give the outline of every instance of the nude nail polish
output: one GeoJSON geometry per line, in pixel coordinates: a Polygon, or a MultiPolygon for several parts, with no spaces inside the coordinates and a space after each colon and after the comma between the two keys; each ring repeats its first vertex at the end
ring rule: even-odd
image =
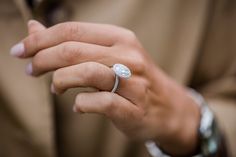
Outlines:
{"type": "Polygon", "coordinates": [[[51,84],[51,90],[50,88],[51,92],[51,93],[56,94],[55,88],[53,84],[51,84]]]}
{"type": "Polygon", "coordinates": [[[11,48],[10,53],[11,55],[16,57],[20,57],[24,54],[25,50],[24,44],[23,43],[19,43],[15,45],[11,48]]]}
{"type": "Polygon", "coordinates": [[[77,112],[76,106],[74,104],[73,108],[73,112],[77,112]]]}
{"type": "Polygon", "coordinates": [[[26,68],[26,74],[28,75],[32,75],[33,71],[32,63],[29,63],[26,68]]]}

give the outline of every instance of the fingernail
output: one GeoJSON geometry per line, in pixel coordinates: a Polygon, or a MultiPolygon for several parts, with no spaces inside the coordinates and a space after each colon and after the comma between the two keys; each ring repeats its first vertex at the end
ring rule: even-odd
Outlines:
{"type": "Polygon", "coordinates": [[[16,57],[20,57],[24,54],[25,50],[24,44],[23,43],[19,43],[15,45],[11,48],[10,53],[11,55],[16,57]]]}
{"type": "Polygon", "coordinates": [[[51,86],[51,93],[56,94],[54,85],[52,83],[51,86]]]}
{"type": "Polygon", "coordinates": [[[32,75],[33,71],[32,63],[29,63],[26,68],[26,74],[28,75],[32,75]]]}
{"type": "Polygon", "coordinates": [[[76,106],[74,104],[73,108],[73,112],[77,112],[76,106]]]}

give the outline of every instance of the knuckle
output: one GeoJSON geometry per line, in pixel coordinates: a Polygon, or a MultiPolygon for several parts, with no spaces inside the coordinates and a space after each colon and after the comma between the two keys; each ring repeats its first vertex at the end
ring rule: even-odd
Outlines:
{"type": "Polygon", "coordinates": [[[85,67],[87,71],[90,71],[96,68],[97,68],[98,65],[94,62],[87,62],[86,66],[85,67]]]}
{"type": "Polygon", "coordinates": [[[36,34],[30,35],[28,39],[26,41],[26,45],[34,45],[35,48],[38,48],[39,47],[40,37],[37,33],[36,34]]]}
{"type": "Polygon", "coordinates": [[[87,80],[83,82],[85,83],[86,81],[91,83],[92,84],[97,84],[97,78],[99,77],[103,77],[105,76],[104,72],[100,66],[101,66],[101,65],[95,62],[87,62],[85,67],[84,65],[84,71],[86,71],[86,75],[85,73],[82,78],[84,79],[82,80],[87,80]]]}
{"type": "Polygon", "coordinates": [[[136,39],[136,34],[132,31],[128,29],[126,29],[126,33],[129,38],[132,39],[136,39]]]}
{"type": "Polygon", "coordinates": [[[129,43],[129,44],[133,44],[132,45],[137,43],[137,39],[136,35],[133,31],[126,29],[124,31],[124,37],[125,41],[129,43]]]}
{"type": "Polygon", "coordinates": [[[62,44],[61,50],[59,52],[60,58],[65,61],[69,63],[74,63],[76,62],[78,57],[80,56],[81,50],[76,46],[72,43],[66,42],[68,43],[62,44]]]}
{"type": "Polygon", "coordinates": [[[140,91],[141,95],[145,96],[143,97],[147,96],[148,93],[150,88],[151,88],[151,84],[150,83],[146,78],[142,78],[141,82],[140,91]]]}
{"type": "Polygon", "coordinates": [[[98,70],[99,64],[98,64],[94,62],[87,62],[86,65],[84,63],[84,67],[85,71],[89,73],[90,74],[96,73],[98,70]]]}
{"type": "Polygon", "coordinates": [[[43,55],[42,57],[41,52],[40,52],[36,54],[32,61],[32,63],[33,69],[38,71],[39,70],[43,68],[44,66],[44,61],[43,63],[44,60],[43,55]]]}
{"type": "Polygon", "coordinates": [[[137,60],[136,61],[136,65],[137,71],[141,73],[146,71],[146,64],[143,58],[141,57],[137,60]]]}
{"type": "Polygon", "coordinates": [[[135,70],[134,68],[135,72],[137,72],[139,74],[141,74],[145,72],[146,71],[147,63],[146,59],[144,57],[139,51],[134,51],[136,52],[133,52],[135,56],[135,60],[132,60],[135,70]]]}
{"type": "Polygon", "coordinates": [[[94,73],[98,72],[100,65],[98,63],[94,62],[87,62],[86,66],[84,67],[85,69],[85,71],[89,72],[94,73]]]}
{"type": "Polygon", "coordinates": [[[63,29],[61,30],[65,30],[65,31],[64,35],[65,33],[65,38],[68,39],[76,39],[78,35],[79,29],[79,25],[77,23],[73,22],[69,22],[62,24],[63,29]]]}

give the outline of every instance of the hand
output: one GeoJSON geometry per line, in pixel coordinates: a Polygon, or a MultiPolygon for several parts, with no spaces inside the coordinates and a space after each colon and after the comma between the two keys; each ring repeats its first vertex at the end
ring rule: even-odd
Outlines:
{"type": "Polygon", "coordinates": [[[200,115],[198,107],[189,96],[185,88],[177,84],[161,71],[153,62],[137,39],[132,31],[111,25],[73,22],[62,23],[47,29],[34,20],[29,23],[29,35],[19,44],[12,48],[12,54],[20,58],[25,58],[32,57],[32,61],[27,68],[27,73],[34,76],[38,76],[55,70],[53,77],[52,89],[56,94],[61,94],[70,88],[81,87],[94,87],[100,91],[83,93],[78,94],[75,100],[75,110],[82,113],[95,113],[102,114],[112,120],[116,127],[129,137],[134,139],[145,140],[151,139],[156,140],[165,151],[174,155],[185,155],[194,151],[197,143],[197,131],[200,115]],[[125,65],[131,69],[132,75],[130,79],[126,80],[121,79],[118,89],[115,94],[110,92],[113,86],[115,78],[114,72],[109,68],[116,63],[120,63],[125,65]]]}

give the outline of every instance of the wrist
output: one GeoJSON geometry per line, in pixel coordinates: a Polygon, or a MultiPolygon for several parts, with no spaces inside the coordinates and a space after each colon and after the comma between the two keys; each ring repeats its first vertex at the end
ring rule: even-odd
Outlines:
{"type": "MultiPolygon", "coordinates": [[[[192,151],[192,153],[187,154],[187,150],[184,155],[177,151],[177,152],[171,151],[171,147],[165,147],[168,149],[163,148],[163,143],[159,142],[161,143],[161,149],[157,148],[159,147],[158,142],[150,141],[146,143],[145,143],[147,148],[152,156],[155,157],[169,157],[169,155],[174,156],[195,156],[210,157],[214,157],[223,156],[227,157],[227,151],[222,134],[219,129],[213,114],[204,100],[202,96],[194,91],[190,91],[190,94],[192,98],[198,106],[200,110],[201,116],[199,126],[196,130],[197,130],[197,133],[195,145],[195,151],[192,151]],[[168,155],[165,154],[170,154],[168,155]]],[[[182,144],[184,143],[180,143],[180,145],[182,144]]]]}
{"type": "MultiPolygon", "coordinates": [[[[173,137],[168,140],[164,141],[159,141],[161,144],[160,146],[163,151],[173,156],[190,156],[196,152],[198,147],[198,131],[200,123],[200,109],[199,107],[196,103],[189,95],[188,91],[180,86],[175,84],[176,85],[172,85],[171,94],[169,94],[171,97],[171,102],[174,107],[174,111],[171,116],[170,121],[170,125],[166,125],[169,126],[168,130],[171,130],[171,137],[173,137]]],[[[155,142],[158,142],[158,140],[155,140],[155,142]]]]}

